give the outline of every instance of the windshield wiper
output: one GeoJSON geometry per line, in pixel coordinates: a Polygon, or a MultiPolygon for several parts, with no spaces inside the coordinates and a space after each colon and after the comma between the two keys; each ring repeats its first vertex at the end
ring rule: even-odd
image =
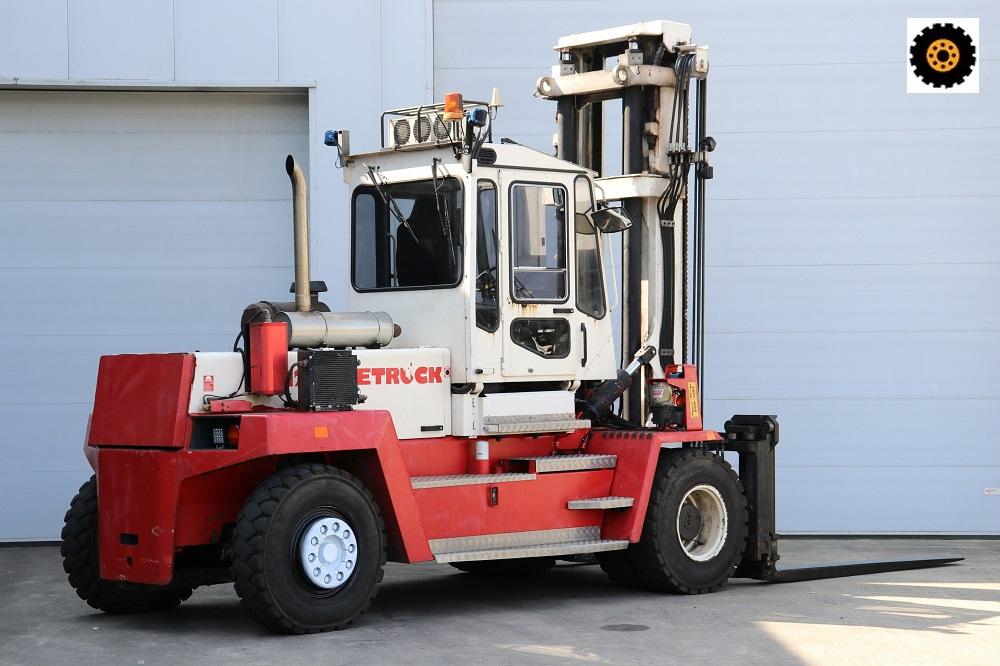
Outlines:
{"type": "Polygon", "coordinates": [[[448,251],[449,264],[453,269],[457,269],[455,250],[454,246],[450,219],[448,214],[449,210],[448,200],[446,198],[442,211],[441,192],[445,183],[445,178],[438,178],[437,171],[440,161],[437,157],[432,160],[432,184],[435,200],[435,205],[443,237],[445,238],[448,251]]]}
{"type": "Polygon", "coordinates": [[[401,226],[407,230],[415,242],[419,244],[420,240],[402,213],[395,200],[384,187],[385,183],[381,176],[374,168],[369,165],[365,164],[366,169],[373,184],[384,204],[390,212],[397,220],[401,226]]]}

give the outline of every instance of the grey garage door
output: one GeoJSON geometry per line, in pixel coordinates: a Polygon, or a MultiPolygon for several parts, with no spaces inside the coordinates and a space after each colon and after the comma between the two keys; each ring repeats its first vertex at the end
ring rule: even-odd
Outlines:
{"type": "MultiPolygon", "coordinates": [[[[436,100],[451,89],[481,100],[499,85],[506,103],[497,120],[498,133],[551,152],[554,104],[531,97],[535,82],[556,61],[551,46],[562,35],[659,18],[690,22],[697,42],[712,44],[709,126],[718,143],[715,178],[708,189],[706,415],[716,428],[733,413],[776,413],[782,421],[782,442],[778,448],[778,529],[796,533],[1000,533],[1000,208],[995,157],[1000,146],[1000,87],[984,85],[979,95],[906,95],[904,25],[914,3],[855,0],[812,3],[775,0],[767,8],[735,0],[681,6],[649,0],[435,0],[434,84],[436,100]],[[503,39],[467,39],[469,25],[502,31],[503,39]],[[772,35],[780,44],[780,57],[749,35],[772,35]]],[[[995,2],[968,2],[966,16],[980,16],[984,26],[998,27],[995,2]]],[[[621,122],[606,113],[605,128],[621,122]]]]}
{"type": "Polygon", "coordinates": [[[228,349],[235,337],[243,304],[282,294],[291,280],[290,192],[282,161],[289,151],[304,161],[307,154],[307,101],[305,93],[0,91],[0,285],[3,295],[0,311],[0,540],[57,538],[66,504],[90,472],[82,453],[84,431],[92,402],[98,357],[106,353],[228,349]]]}

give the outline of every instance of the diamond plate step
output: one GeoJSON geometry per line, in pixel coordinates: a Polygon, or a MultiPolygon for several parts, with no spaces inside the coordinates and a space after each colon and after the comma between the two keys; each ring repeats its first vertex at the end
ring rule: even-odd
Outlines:
{"type": "Polygon", "coordinates": [[[578,554],[623,549],[628,546],[628,540],[601,540],[599,526],[582,527],[482,535],[430,540],[429,545],[438,562],[474,561],[578,554]]]}
{"type": "Polygon", "coordinates": [[[576,419],[574,414],[570,413],[563,414],[543,414],[512,416],[488,416],[483,419],[482,429],[483,433],[502,434],[560,432],[568,432],[578,429],[589,428],[591,424],[589,420],[576,419]]]}
{"type": "Polygon", "coordinates": [[[440,555],[435,557],[436,561],[440,563],[478,561],[522,558],[533,557],[552,557],[568,555],[592,553],[626,549],[629,544],[628,540],[598,540],[585,541],[518,547],[502,548],[487,550],[460,552],[440,555]]]}
{"type": "Polygon", "coordinates": [[[634,502],[634,498],[630,497],[614,496],[606,497],[571,500],[567,502],[567,507],[572,510],[603,509],[610,509],[629,508],[633,506],[634,502]]]}
{"type": "Polygon", "coordinates": [[[487,484],[522,481],[528,481],[536,478],[535,474],[529,473],[502,473],[498,474],[475,474],[447,475],[411,477],[411,485],[413,489],[420,489],[480,484],[487,484]]]}
{"type": "Polygon", "coordinates": [[[615,468],[617,456],[613,454],[563,454],[547,456],[512,458],[508,460],[508,467],[512,472],[543,473],[615,468]]]}

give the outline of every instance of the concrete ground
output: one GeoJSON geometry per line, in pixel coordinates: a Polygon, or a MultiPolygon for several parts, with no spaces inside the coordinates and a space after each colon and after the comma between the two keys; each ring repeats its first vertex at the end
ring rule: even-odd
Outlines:
{"type": "Polygon", "coordinates": [[[1000,540],[784,540],[781,546],[785,565],[953,554],[967,558],[963,563],[942,568],[783,585],[736,581],[716,594],[688,597],[628,591],[612,584],[596,566],[565,565],[532,582],[485,581],[442,565],[389,565],[377,602],[361,621],[345,631],[297,638],[268,634],[245,615],[230,585],[200,589],[175,612],[138,616],[108,616],[92,611],[68,588],[55,547],[0,548],[0,664],[166,664],[189,663],[291,664],[304,663],[345,664],[712,664],[996,664],[1000,648],[1000,540]]]}

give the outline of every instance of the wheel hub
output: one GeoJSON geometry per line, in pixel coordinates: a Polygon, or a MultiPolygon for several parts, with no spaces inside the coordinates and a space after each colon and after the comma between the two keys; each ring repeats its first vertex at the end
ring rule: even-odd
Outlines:
{"type": "Polygon", "coordinates": [[[934,69],[939,72],[947,72],[955,68],[958,64],[960,56],[958,46],[950,39],[943,38],[936,40],[929,45],[926,51],[925,56],[928,64],[934,69]]]}
{"type": "Polygon", "coordinates": [[[690,503],[686,503],[681,505],[678,532],[683,542],[695,539],[698,535],[701,529],[702,522],[700,513],[696,507],[690,503]]]}
{"type": "Polygon", "coordinates": [[[353,574],[358,555],[358,545],[353,528],[343,518],[333,517],[321,517],[308,524],[300,540],[299,547],[300,562],[307,579],[315,586],[324,589],[335,589],[346,583],[353,574]]]}
{"type": "Polygon", "coordinates": [[[697,562],[707,561],[719,554],[725,544],[728,533],[728,514],[720,492],[713,485],[701,484],[691,488],[683,497],[677,512],[676,529],[679,543],[686,556],[697,562]]]}

